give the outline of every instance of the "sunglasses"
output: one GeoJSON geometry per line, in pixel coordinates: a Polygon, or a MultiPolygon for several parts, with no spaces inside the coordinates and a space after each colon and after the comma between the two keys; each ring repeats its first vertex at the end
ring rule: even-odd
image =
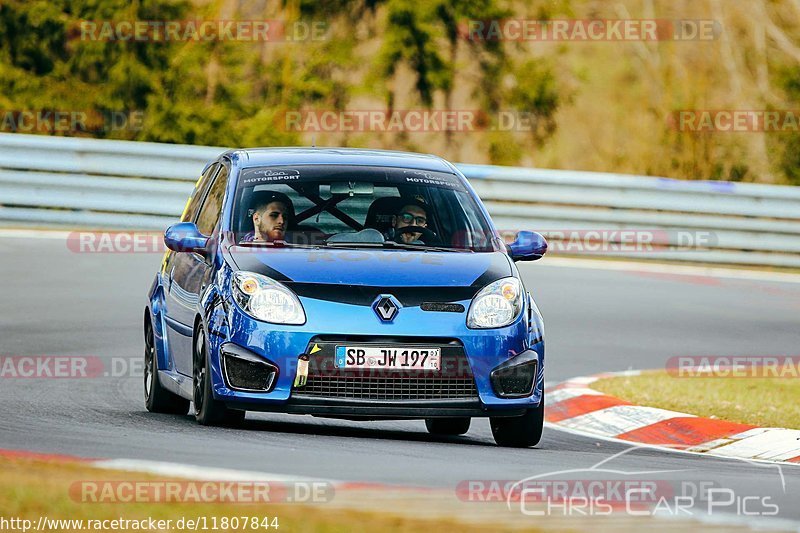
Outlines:
{"type": "Polygon", "coordinates": [[[418,226],[426,226],[427,222],[427,218],[420,216],[416,216],[408,212],[404,212],[397,215],[405,224],[410,224],[414,223],[418,226]]]}

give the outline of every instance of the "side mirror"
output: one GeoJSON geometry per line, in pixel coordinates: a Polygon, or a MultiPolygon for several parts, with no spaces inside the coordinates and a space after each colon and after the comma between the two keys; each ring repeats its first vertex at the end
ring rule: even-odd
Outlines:
{"type": "Polygon", "coordinates": [[[548,245],[546,239],[540,234],[536,232],[524,231],[517,232],[517,234],[514,242],[509,245],[511,256],[514,261],[531,261],[540,259],[546,253],[548,245]]]}
{"type": "Polygon", "coordinates": [[[194,252],[202,254],[206,252],[206,247],[209,241],[209,237],[202,235],[195,224],[191,222],[181,222],[171,226],[165,231],[164,240],[166,246],[171,250],[178,252],[194,252]]]}

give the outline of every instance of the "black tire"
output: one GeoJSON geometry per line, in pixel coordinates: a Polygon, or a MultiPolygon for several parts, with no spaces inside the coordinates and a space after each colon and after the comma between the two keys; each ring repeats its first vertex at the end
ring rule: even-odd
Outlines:
{"type": "Polygon", "coordinates": [[[490,417],[490,424],[493,436],[498,446],[507,447],[523,448],[535,446],[541,439],[543,429],[545,405],[543,393],[539,407],[526,410],[526,414],[516,417],[490,417]]]}
{"type": "Polygon", "coordinates": [[[468,417],[461,417],[457,418],[431,418],[425,419],[425,424],[429,433],[436,435],[447,435],[454,436],[466,434],[470,427],[471,419],[468,417]]]}
{"type": "Polygon", "coordinates": [[[144,394],[146,407],[149,412],[186,415],[189,411],[190,405],[189,401],[167,390],[162,386],[158,377],[158,359],[156,355],[154,336],[151,322],[147,320],[144,327],[145,345],[144,356],[145,360],[144,369],[144,394]]]}
{"type": "Polygon", "coordinates": [[[193,349],[193,394],[195,418],[201,425],[212,426],[234,426],[242,423],[245,417],[245,411],[233,410],[227,408],[224,403],[214,399],[211,384],[211,377],[208,371],[208,349],[204,330],[201,325],[196,331],[193,349]]]}

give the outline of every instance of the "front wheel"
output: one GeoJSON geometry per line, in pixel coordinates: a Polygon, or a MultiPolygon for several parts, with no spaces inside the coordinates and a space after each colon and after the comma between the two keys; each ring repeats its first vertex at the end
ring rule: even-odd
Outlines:
{"type": "Polygon", "coordinates": [[[538,407],[527,410],[525,414],[515,417],[490,417],[490,424],[493,436],[497,445],[505,447],[514,447],[521,448],[535,446],[541,439],[544,420],[544,392],[538,407]]]}
{"type": "Polygon", "coordinates": [[[227,408],[224,403],[213,398],[210,371],[208,367],[208,352],[205,334],[202,326],[198,328],[195,338],[194,353],[193,399],[195,410],[195,419],[202,425],[216,426],[225,425],[237,425],[245,419],[245,411],[233,410],[227,408]]]}
{"type": "Polygon", "coordinates": [[[425,420],[426,427],[429,433],[436,435],[449,435],[454,436],[466,434],[469,429],[471,421],[469,417],[461,417],[457,418],[429,418],[425,420]]]}
{"type": "Polygon", "coordinates": [[[144,334],[145,340],[144,363],[144,388],[145,404],[148,412],[187,415],[189,411],[190,403],[189,401],[170,392],[161,385],[158,375],[158,362],[156,352],[154,336],[152,325],[148,320],[145,325],[144,334]]]}

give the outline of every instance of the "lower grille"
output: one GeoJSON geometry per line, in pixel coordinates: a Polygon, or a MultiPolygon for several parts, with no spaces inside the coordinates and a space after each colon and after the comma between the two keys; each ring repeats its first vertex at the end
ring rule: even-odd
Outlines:
{"type": "Polygon", "coordinates": [[[397,377],[339,376],[309,376],[307,384],[296,392],[301,395],[320,397],[375,400],[424,400],[473,398],[478,397],[473,378],[412,377],[408,376],[397,377]]]}
{"type": "Polygon", "coordinates": [[[379,369],[373,370],[348,370],[335,368],[333,361],[333,348],[337,342],[315,343],[321,352],[310,356],[309,371],[306,384],[293,390],[293,397],[304,397],[387,401],[448,400],[477,399],[478,395],[473,376],[462,347],[454,344],[441,345],[441,370],[437,371],[426,370],[402,371],[379,369]]]}

